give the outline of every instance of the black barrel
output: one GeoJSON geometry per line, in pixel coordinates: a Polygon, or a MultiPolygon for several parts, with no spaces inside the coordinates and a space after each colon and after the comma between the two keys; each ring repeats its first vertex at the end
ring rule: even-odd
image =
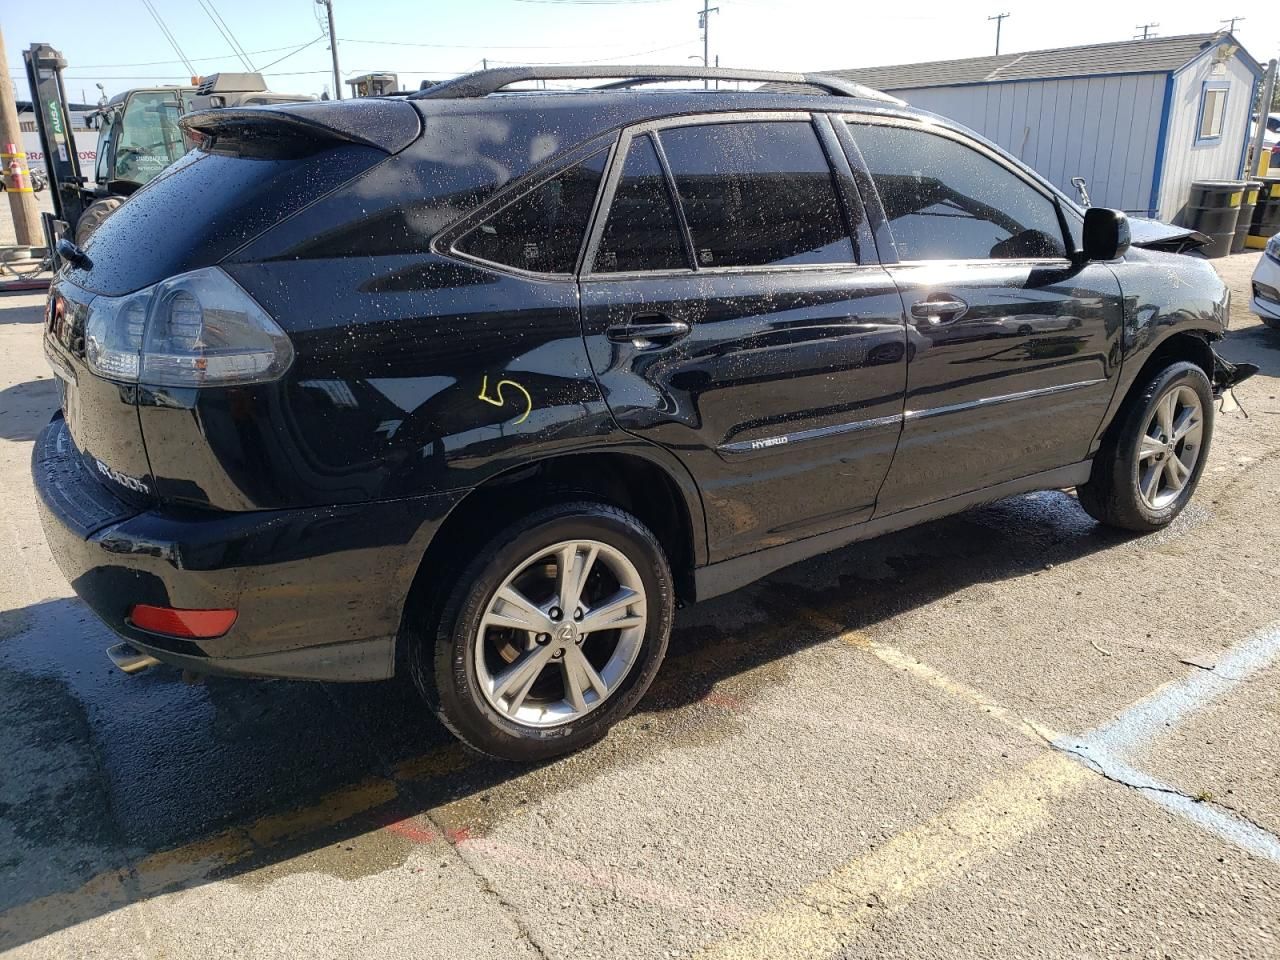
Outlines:
{"type": "Polygon", "coordinates": [[[1268,239],[1275,234],[1280,232],[1280,177],[1261,177],[1258,181],[1261,187],[1257,203],[1253,211],[1246,246],[1252,249],[1263,249],[1268,239]]]}
{"type": "Polygon", "coordinates": [[[1246,186],[1245,181],[1219,180],[1201,180],[1192,182],[1185,218],[1185,225],[1211,237],[1212,242],[1201,250],[1207,258],[1218,258],[1226,255],[1231,251],[1246,186]]]}
{"type": "Polygon", "coordinates": [[[1253,213],[1264,185],[1260,181],[1252,180],[1245,186],[1233,241],[1231,247],[1231,254],[1243,252],[1246,248],[1247,239],[1251,229],[1253,213]]]}

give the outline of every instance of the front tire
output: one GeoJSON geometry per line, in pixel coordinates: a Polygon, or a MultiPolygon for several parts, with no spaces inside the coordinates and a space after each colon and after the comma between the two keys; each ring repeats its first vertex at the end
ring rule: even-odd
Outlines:
{"type": "Polygon", "coordinates": [[[584,501],[545,507],[515,522],[482,546],[448,593],[434,634],[410,643],[410,672],[425,699],[448,729],[475,750],[504,759],[535,762],[579,749],[598,740],[633,708],[651,684],[665,654],[674,611],[674,594],[668,561],[657,539],[636,517],[615,507],[584,501]]]}
{"type": "Polygon", "coordinates": [[[1076,489],[1080,503],[1093,518],[1111,526],[1139,532],[1152,532],[1168,525],[1180,514],[1194,494],[1207,458],[1214,425],[1212,387],[1203,370],[1191,362],[1177,362],[1155,373],[1126,407],[1104,440],[1094,461],[1089,482],[1076,489]]]}

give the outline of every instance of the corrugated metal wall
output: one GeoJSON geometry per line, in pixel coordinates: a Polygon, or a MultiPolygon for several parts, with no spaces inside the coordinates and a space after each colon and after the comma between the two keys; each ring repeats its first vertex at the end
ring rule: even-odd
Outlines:
{"type": "Polygon", "coordinates": [[[1166,78],[1164,74],[1133,75],[1041,81],[1007,82],[957,87],[938,87],[888,91],[918,107],[946,116],[970,127],[1014,154],[1073,198],[1077,195],[1070,179],[1075,176],[1085,176],[1093,204],[1145,214],[1154,206],[1151,192],[1166,78]]]}
{"type": "Polygon", "coordinates": [[[1178,217],[1187,201],[1192,181],[1202,179],[1234,179],[1237,175],[1251,110],[1254,76],[1239,58],[1233,58],[1216,69],[1211,56],[1205,56],[1174,76],[1174,86],[1159,203],[1160,219],[1172,220],[1178,217]],[[1226,81],[1230,83],[1222,139],[1215,143],[1195,143],[1204,81],[1226,81]]]}

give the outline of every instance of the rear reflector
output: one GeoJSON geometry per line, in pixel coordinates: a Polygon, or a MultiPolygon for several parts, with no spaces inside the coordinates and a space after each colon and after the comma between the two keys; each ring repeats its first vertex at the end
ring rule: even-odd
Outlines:
{"type": "Polygon", "coordinates": [[[176,637],[195,639],[220,637],[233,626],[237,618],[237,611],[233,609],[178,609],[140,604],[132,607],[129,614],[129,621],[137,628],[151,632],[176,637]]]}

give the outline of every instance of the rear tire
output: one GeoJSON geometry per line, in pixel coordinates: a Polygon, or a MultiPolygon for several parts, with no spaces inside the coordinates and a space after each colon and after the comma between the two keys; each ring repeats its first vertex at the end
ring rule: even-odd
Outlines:
{"type": "Polygon", "coordinates": [[[1213,398],[1211,385],[1203,370],[1191,362],[1178,362],[1156,372],[1132,397],[1108,432],[1094,460],[1090,480],[1076,490],[1080,503],[1091,516],[1107,525],[1139,532],[1153,532],[1166,526],[1178,516],[1192,498],[1205,464],[1213,431],[1213,398]]]}
{"type": "Polygon", "coordinates": [[[74,238],[77,246],[83,247],[89,238],[101,225],[108,218],[124,203],[124,199],[120,197],[110,196],[96,200],[85,209],[77,223],[74,238]]]}
{"type": "Polygon", "coordinates": [[[449,591],[434,631],[410,637],[409,670],[423,697],[447,728],[472,748],[495,757],[519,761],[544,760],[594,743],[631,711],[649,687],[665,654],[674,611],[674,592],[667,558],[655,537],[636,517],[615,507],[580,500],[543,508],[515,521],[482,546],[449,591]]]}

